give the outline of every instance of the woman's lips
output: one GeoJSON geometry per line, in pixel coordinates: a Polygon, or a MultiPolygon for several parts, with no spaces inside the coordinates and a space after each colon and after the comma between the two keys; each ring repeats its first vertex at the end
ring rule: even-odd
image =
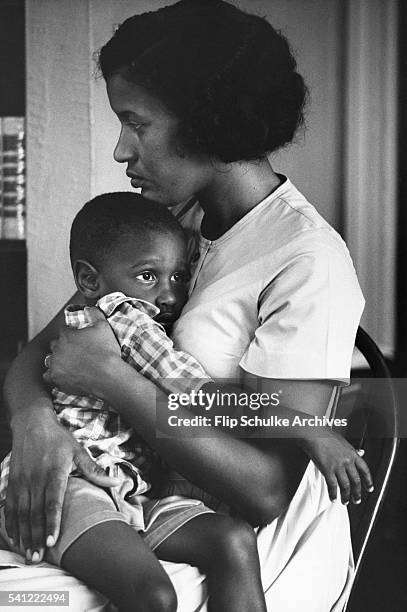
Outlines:
{"type": "Polygon", "coordinates": [[[140,177],[132,177],[131,180],[131,184],[133,188],[143,187],[146,180],[140,177]]]}
{"type": "Polygon", "coordinates": [[[146,180],[143,176],[135,174],[136,173],[126,172],[126,175],[130,178],[131,182],[132,187],[142,187],[146,180]]]}

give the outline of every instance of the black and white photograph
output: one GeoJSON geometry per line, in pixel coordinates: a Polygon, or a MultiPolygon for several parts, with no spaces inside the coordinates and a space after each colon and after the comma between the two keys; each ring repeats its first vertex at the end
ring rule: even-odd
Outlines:
{"type": "Polygon", "coordinates": [[[95,612],[403,612],[407,609],[407,418],[407,154],[403,143],[407,132],[407,4],[402,0],[0,0],[0,575],[0,609],[95,612]]]}

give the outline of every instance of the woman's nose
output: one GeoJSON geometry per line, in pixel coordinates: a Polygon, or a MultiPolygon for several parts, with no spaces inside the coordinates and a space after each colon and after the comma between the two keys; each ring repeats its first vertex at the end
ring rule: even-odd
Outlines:
{"type": "Polygon", "coordinates": [[[124,127],[122,127],[118,141],[114,150],[113,156],[115,161],[121,163],[126,162],[136,157],[137,157],[137,151],[135,150],[134,143],[131,142],[128,136],[124,127]]]}

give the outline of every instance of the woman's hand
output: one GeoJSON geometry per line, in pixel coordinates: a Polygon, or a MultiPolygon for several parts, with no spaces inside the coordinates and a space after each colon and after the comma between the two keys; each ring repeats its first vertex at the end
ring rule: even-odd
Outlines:
{"type": "Polygon", "coordinates": [[[104,399],[103,384],[109,375],[109,364],[113,361],[121,361],[119,345],[112,331],[103,314],[97,308],[85,307],[91,326],[79,330],[66,328],[60,334],[58,339],[51,342],[52,353],[47,359],[48,370],[43,377],[46,382],[57,387],[66,393],[85,395],[93,395],[104,399]]]}
{"type": "Polygon", "coordinates": [[[102,487],[118,485],[118,481],[107,476],[103,470],[91,459],[87,453],[76,441],[71,434],[57,423],[55,416],[48,406],[42,402],[35,406],[31,406],[31,410],[16,416],[12,423],[13,445],[5,510],[6,520],[6,530],[14,545],[21,546],[26,552],[27,561],[36,563],[42,560],[45,546],[52,546],[58,540],[63,502],[69,474],[74,466],[89,480],[102,487]]]}

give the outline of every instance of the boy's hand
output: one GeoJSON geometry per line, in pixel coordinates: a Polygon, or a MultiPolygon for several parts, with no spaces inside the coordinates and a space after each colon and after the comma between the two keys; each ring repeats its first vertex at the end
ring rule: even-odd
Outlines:
{"type": "Polygon", "coordinates": [[[363,451],[357,451],[339,434],[327,428],[320,435],[302,441],[302,447],[324,476],[327,483],[330,500],[335,500],[337,496],[337,486],[339,485],[342,504],[348,504],[350,499],[356,504],[361,503],[362,486],[368,492],[372,492],[374,488],[370,471],[366,463],[362,458],[363,451]]]}

